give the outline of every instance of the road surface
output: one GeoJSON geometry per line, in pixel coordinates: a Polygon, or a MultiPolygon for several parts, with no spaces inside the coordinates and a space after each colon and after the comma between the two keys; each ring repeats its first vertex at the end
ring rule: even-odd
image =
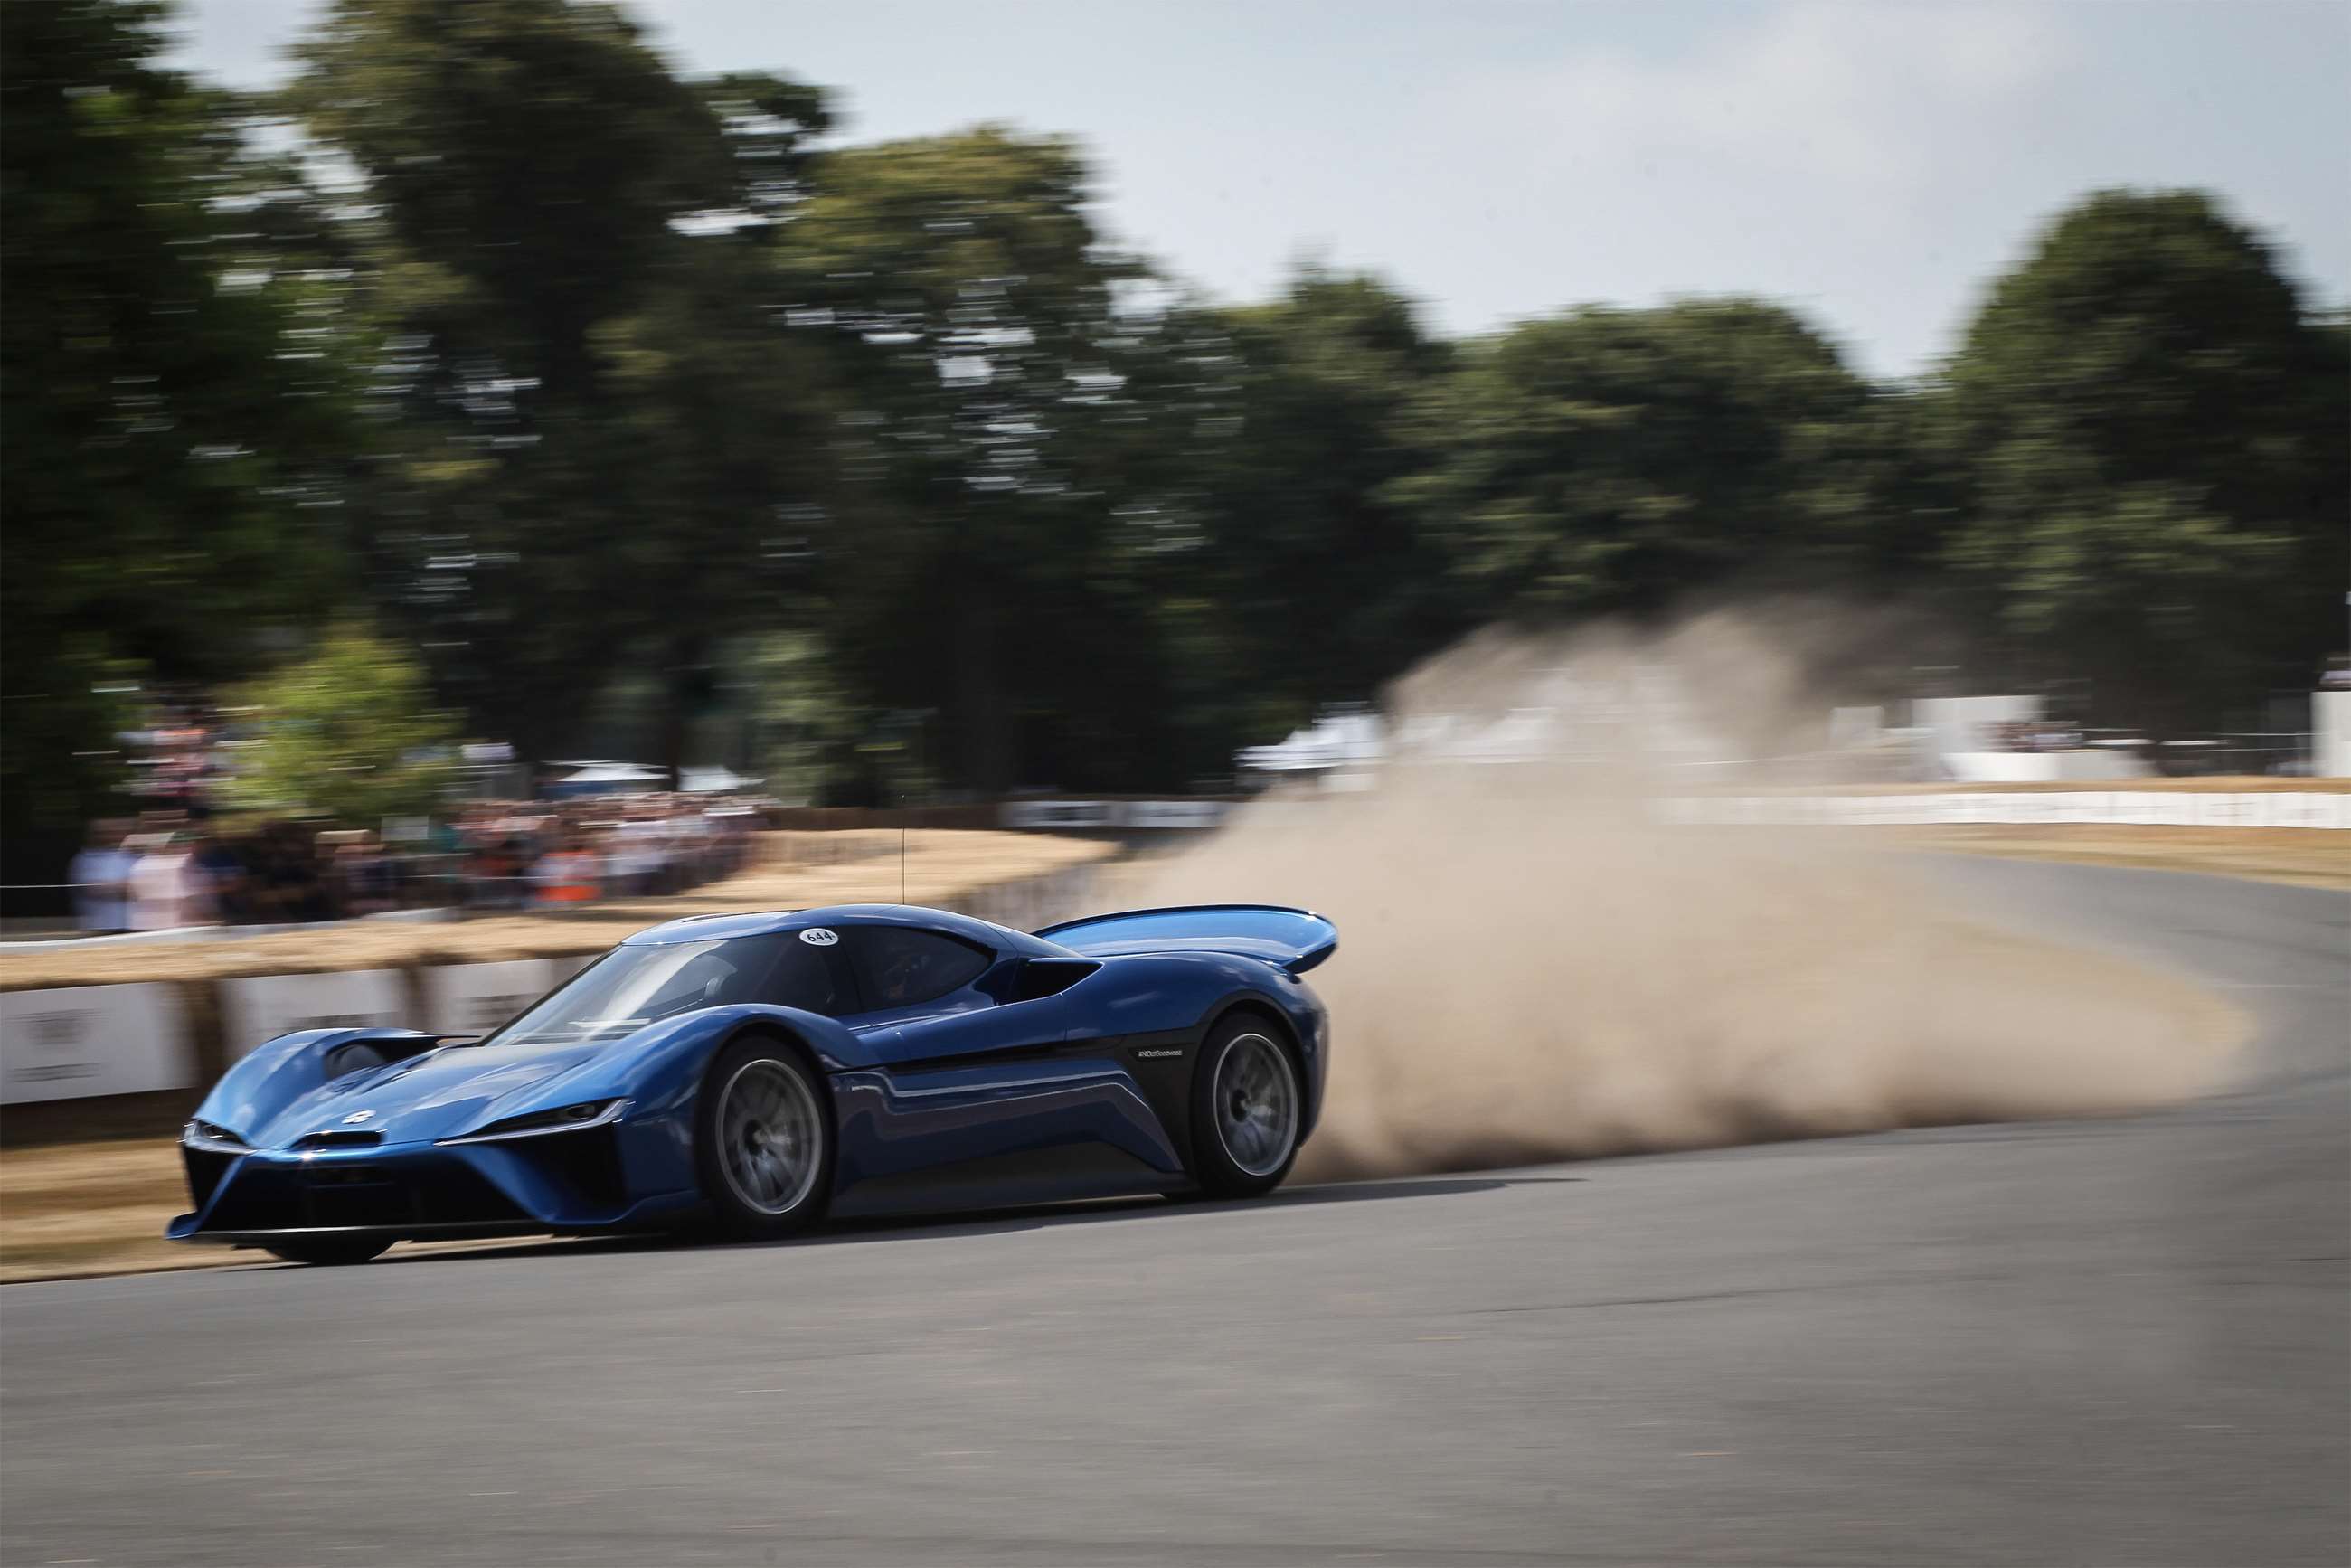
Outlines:
{"type": "Polygon", "coordinates": [[[1128,1206],[839,1230],[801,1243],[726,1249],[580,1243],[390,1260],[356,1271],[261,1268],[24,1285],[0,1290],[0,1562],[124,1564],[1287,1563],[2335,1565],[2351,1559],[2351,1305],[2345,1256],[2351,1159],[2351,899],[2327,893],[2141,872],[1970,862],[1951,875],[2076,937],[2171,962],[2244,1004],[2262,1022],[2241,1082],[2210,1101],[2135,1119],[1959,1128],[1295,1191],[1254,1207],[1128,1206]]]}

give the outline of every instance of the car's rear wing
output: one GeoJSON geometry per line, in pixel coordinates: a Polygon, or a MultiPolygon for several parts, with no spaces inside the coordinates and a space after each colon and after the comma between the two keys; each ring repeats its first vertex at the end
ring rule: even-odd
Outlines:
{"type": "Polygon", "coordinates": [[[1300,975],[1327,959],[1338,947],[1336,925],[1319,914],[1290,907],[1237,904],[1181,906],[1122,912],[1061,923],[1040,929],[1034,935],[1081,954],[1096,956],[1162,952],[1202,951],[1235,954],[1272,964],[1300,975]]]}

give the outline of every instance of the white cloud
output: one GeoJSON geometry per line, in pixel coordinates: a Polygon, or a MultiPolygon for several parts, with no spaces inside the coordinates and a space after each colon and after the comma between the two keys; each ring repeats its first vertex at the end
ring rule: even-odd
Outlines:
{"type": "Polygon", "coordinates": [[[1980,156],[1983,133],[2063,69],[2070,41],[2049,9],[1805,3],[1765,12],[1675,59],[1645,58],[1615,47],[1586,47],[1554,60],[1489,68],[1457,76],[1447,97],[1462,128],[1527,139],[1524,152],[1540,162],[1546,148],[1587,170],[1594,158],[1652,174],[1664,171],[1737,177],[1792,177],[1841,188],[1857,197],[1907,190],[1953,156],[1980,156]]]}
{"type": "Polygon", "coordinates": [[[2043,143],[2085,58],[2071,16],[2060,6],[1859,5],[1796,0],[1635,47],[1607,35],[1574,41],[1545,57],[1457,66],[1416,105],[1430,144],[1414,188],[1417,236],[1391,246],[1390,265],[1433,293],[1447,326],[1475,329],[1479,306],[1514,318],[1593,299],[1641,304],[1676,294],[1744,292],[1782,298],[1844,339],[1868,370],[1916,370],[1948,339],[1959,298],[2011,254],[2036,204],[2044,214],[2081,190],[2051,164],[2043,143]],[[1497,207],[1494,179],[1442,177],[1445,171],[1503,171],[1510,204],[1497,207]]]}

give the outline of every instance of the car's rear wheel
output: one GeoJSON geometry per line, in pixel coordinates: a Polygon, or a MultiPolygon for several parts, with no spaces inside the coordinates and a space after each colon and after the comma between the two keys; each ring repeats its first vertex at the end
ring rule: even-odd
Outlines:
{"type": "Polygon", "coordinates": [[[795,1050],[776,1039],[756,1036],[731,1042],[714,1061],[696,1110],[696,1155],[704,1188],[722,1232],[743,1239],[770,1239],[794,1233],[820,1217],[830,1198],[834,1155],[833,1126],[825,1087],[795,1050]]]}
{"type": "Polygon", "coordinates": [[[298,1264],[324,1266],[361,1264],[384,1252],[392,1244],[390,1239],[354,1237],[336,1237],[286,1240],[266,1244],[265,1249],[281,1260],[298,1264]]]}
{"type": "Polygon", "coordinates": [[[1192,1109],[1193,1173],[1204,1195],[1214,1197],[1252,1197],[1274,1188],[1286,1176],[1296,1156],[1303,1111],[1302,1091],[1295,1060],[1277,1027],[1253,1014],[1229,1016],[1211,1030],[1196,1060],[1192,1109]]]}

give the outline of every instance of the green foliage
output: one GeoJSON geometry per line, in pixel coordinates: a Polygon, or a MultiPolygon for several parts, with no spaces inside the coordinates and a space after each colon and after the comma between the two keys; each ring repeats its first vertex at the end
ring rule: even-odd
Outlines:
{"type": "Polygon", "coordinates": [[[821,159],[778,253],[797,321],[829,351],[839,401],[830,456],[837,477],[820,567],[829,634],[869,708],[942,712],[955,779],[988,790],[1077,763],[1100,785],[1147,766],[1159,705],[1149,558],[1175,528],[1167,476],[1144,452],[1184,423],[1185,345],[1169,317],[1127,297],[1138,267],[1099,245],[1086,214],[1086,171],[1069,143],[985,128],[961,135],[852,150],[821,159]]]}
{"type": "Polygon", "coordinates": [[[339,0],[298,49],[304,69],[286,95],[287,105],[320,140],[347,154],[364,172],[391,234],[413,260],[462,283],[474,326],[517,371],[540,377],[553,397],[581,395],[594,379],[586,340],[594,325],[629,305],[672,238],[670,221],[681,213],[725,204],[734,189],[715,118],[702,98],[672,76],[616,6],[526,0],[339,0]]]}
{"type": "Polygon", "coordinates": [[[766,262],[777,216],[799,197],[806,139],[829,123],[820,92],[778,78],[749,74],[682,82],[615,7],[530,0],[340,0],[308,42],[285,102],[317,140],[346,156],[367,183],[368,213],[338,220],[357,277],[392,341],[373,409],[392,449],[355,519],[373,596],[435,659],[437,680],[488,728],[538,757],[567,748],[582,717],[580,693],[604,685],[626,647],[647,648],[676,716],[660,745],[666,762],[681,762],[692,693],[711,684],[718,643],[771,612],[804,542],[810,378],[775,322],[766,262]]]}
{"type": "Polygon", "coordinates": [[[235,186],[240,105],[156,67],[161,6],[61,0],[0,6],[0,251],[7,303],[0,317],[7,458],[0,472],[7,559],[0,584],[0,788],[10,833],[68,822],[99,807],[113,779],[104,758],[116,714],[93,686],[145,665],[182,680],[236,674],[257,656],[256,630],[327,606],[347,583],[336,521],[343,463],[351,444],[351,375],[342,343],[312,331],[313,282],[251,269],[235,216],[214,202],[235,186]]]}
{"type": "Polygon", "coordinates": [[[1756,300],[1687,300],[1649,311],[1590,307],[1525,325],[1465,350],[1458,371],[1423,395],[1412,423],[1426,465],[1395,486],[1452,564],[1465,615],[1473,620],[1655,610],[1686,594],[1733,580],[1836,564],[1840,516],[1828,486],[1856,447],[1872,393],[1826,341],[1785,309],[1756,300]]]}
{"type": "MultiPolygon", "coordinates": [[[[859,777],[855,758],[859,735],[868,728],[867,716],[857,710],[821,641],[809,632],[779,632],[750,639],[736,657],[751,691],[751,717],[756,738],[748,752],[753,770],[778,798],[796,803],[824,803],[829,791],[859,777]]],[[[879,796],[878,785],[864,791],[879,796]]]]}
{"type": "Polygon", "coordinates": [[[1207,539],[1191,587],[1210,617],[1196,636],[1219,697],[1231,713],[1221,729],[1258,732],[1308,719],[1318,704],[1373,698],[1382,685],[1458,625],[1459,615],[1442,590],[1447,558],[1394,497],[1394,486],[1415,472],[1418,456],[1404,428],[1405,413],[1439,386],[1452,353],[1423,332],[1412,304],[1375,278],[1306,270],[1273,303],[1217,314],[1235,383],[1228,435],[1207,455],[1207,539]]]}
{"type": "Polygon", "coordinates": [[[1949,558],[2011,641],[2013,673],[2022,679],[2091,676],[2101,709],[2117,720],[2175,729],[2218,723],[2220,709],[2257,698],[2265,684],[2301,684],[2335,628],[2347,521],[2342,351],[2311,321],[2262,243],[2198,192],[2107,192],[2077,204],[2045,231],[2026,261],[1998,282],[1948,371],[1950,437],[1966,455],[1965,522],[1951,539],[1949,558]]]}
{"type": "Polygon", "coordinates": [[[428,813],[454,776],[455,718],[434,707],[423,664],[406,647],[354,622],[331,627],[308,653],[235,693],[241,719],[256,731],[252,744],[239,748],[227,803],[238,808],[270,812],[307,810],[351,824],[372,826],[387,816],[428,813]]]}

